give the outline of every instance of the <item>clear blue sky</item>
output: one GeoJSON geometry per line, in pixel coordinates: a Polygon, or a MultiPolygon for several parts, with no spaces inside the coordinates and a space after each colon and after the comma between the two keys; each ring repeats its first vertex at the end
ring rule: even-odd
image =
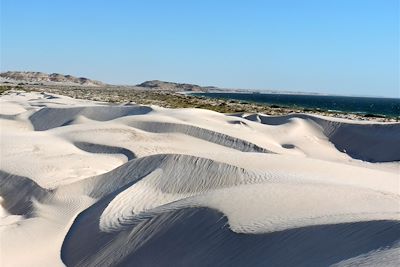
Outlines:
{"type": "Polygon", "coordinates": [[[1,0],[1,71],[12,70],[24,70],[62,73],[88,77],[111,83],[132,84],[154,79],[238,88],[269,89],[331,93],[336,94],[373,95],[399,97],[399,0],[262,0],[258,1],[210,0],[147,0],[127,1],[117,0],[109,1],[47,0],[1,0]]]}

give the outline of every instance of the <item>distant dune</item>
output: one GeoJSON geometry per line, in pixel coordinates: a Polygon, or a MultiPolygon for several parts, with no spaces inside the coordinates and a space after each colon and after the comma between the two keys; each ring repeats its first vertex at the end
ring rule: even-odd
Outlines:
{"type": "Polygon", "coordinates": [[[156,106],[120,105],[82,100],[46,93],[14,91],[0,97],[1,154],[0,171],[0,266],[350,266],[398,266],[400,249],[400,194],[399,190],[400,124],[354,121],[304,114],[280,116],[240,113],[228,115],[201,109],[169,109],[156,106]]]}
{"type": "Polygon", "coordinates": [[[88,86],[104,86],[105,84],[99,81],[92,80],[84,77],[75,77],[70,75],[66,75],[55,73],[49,74],[41,72],[35,72],[13,71],[6,72],[0,73],[0,77],[10,82],[27,83],[41,83],[48,84],[46,83],[55,84],[75,85],[88,86]]]}

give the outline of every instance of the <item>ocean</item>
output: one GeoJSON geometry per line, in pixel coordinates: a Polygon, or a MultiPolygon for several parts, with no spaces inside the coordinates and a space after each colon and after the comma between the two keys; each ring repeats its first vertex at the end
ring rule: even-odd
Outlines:
{"type": "Polygon", "coordinates": [[[352,113],[368,115],[372,115],[390,117],[400,117],[400,99],[398,98],[357,97],[339,96],[315,95],[308,95],[261,93],[195,93],[192,95],[199,95],[210,98],[215,98],[229,100],[238,100],[244,102],[249,102],[270,105],[274,105],[283,107],[309,109],[317,109],[325,111],[330,111],[352,113]]]}

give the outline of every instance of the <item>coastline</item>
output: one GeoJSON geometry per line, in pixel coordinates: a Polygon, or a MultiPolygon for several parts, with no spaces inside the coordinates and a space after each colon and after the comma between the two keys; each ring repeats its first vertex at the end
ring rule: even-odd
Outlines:
{"type": "Polygon", "coordinates": [[[190,93],[195,96],[200,96],[215,99],[220,99],[229,101],[234,100],[256,104],[279,107],[289,109],[299,109],[305,111],[316,111],[345,114],[349,113],[367,117],[391,118],[396,119],[400,118],[400,99],[393,98],[370,97],[329,95],[276,93],[234,92],[215,92],[197,93],[190,93]]]}
{"type": "Polygon", "coordinates": [[[33,92],[50,93],[67,96],[72,98],[120,104],[134,103],[144,105],[154,105],[167,108],[198,108],[211,110],[223,113],[261,113],[266,115],[277,116],[286,115],[295,113],[302,113],[354,120],[380,122],[398,122],[400,117],[389,117],[372,114],[360,114],[349,112],[326,110],[315,108],[287,107],[274,104],[270,105],[245,101],[212,98],[196,95],[202,92],[178,91],[174,91],[145,88],[134,86],[117,86],[113,85],[97,87],[81,86],[57,85],[38,85],[26,84],[17,86],[5,85],[2,86],[0,93],[3,94],[10,90],[20,90],[28,92],[33,92]]]}

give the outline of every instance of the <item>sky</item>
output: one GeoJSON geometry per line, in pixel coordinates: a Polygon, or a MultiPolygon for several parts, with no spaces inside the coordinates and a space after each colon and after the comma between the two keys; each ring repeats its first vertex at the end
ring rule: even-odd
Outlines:
{"type": "Polygon", "coordinates": [[[0,0],[1,4],[1,59],[0,70],[56,72],[86,77],[116,84],[134,84],[153,79],[218,86],[225,88],[239,88],[326,93],[344,95],[362,95],[400,97],[399,44],[399,0],[247,0],[167,0],[106,1],[100,0],[0,0]]]}

